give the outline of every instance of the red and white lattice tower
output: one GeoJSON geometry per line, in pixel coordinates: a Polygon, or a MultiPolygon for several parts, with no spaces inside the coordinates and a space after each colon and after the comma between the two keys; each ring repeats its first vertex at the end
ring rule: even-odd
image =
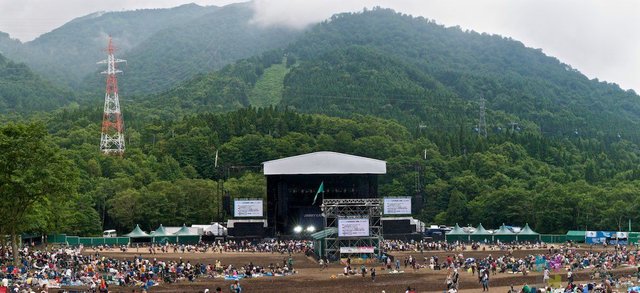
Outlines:
{"type": "Polygon", "coordinates": [[[107,154],[123,155],[125,150],[124,129],[124,123],[119,103],[117,79],[116,74],[123,72],[117,69],[116,63],[127,62],[124,60],[114,58],[115,49],[110,36],[107,50],[108,54],[108,58],[97,63],[100,64],[107,64],[107,69],[101,73],[106,75],[106,90],[104,104],[104,109],[100,149],[102,153],[107,154]]]}

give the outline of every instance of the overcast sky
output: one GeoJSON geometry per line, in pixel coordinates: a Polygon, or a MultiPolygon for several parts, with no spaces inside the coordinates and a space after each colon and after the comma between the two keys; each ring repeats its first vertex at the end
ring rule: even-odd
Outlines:
{"type": "MultiPolygon", "coordinates": [[[[325,19],[337,12],[360,10],[364,7],[383,6],[405,13],[432,19],[441,24],[508,36],[520,41],[529,47],[540,48],[548,55],[554,56],[590,77],[617,83],[624,89],[632,88],[640,94],[640,1],[634,0],[441,0],[287,0],[256,0],[254,22],[262,24],[282,24],[299,27],[325,19]]],[[[98,11],[114,11],[147,8],[171,7],[192,2],[202,5],[221,5],[241,1],[227,0],[15,0],[0,0],[0,29],[23,41],[28,41],[61,25],[74,18],[98,11]]]]}

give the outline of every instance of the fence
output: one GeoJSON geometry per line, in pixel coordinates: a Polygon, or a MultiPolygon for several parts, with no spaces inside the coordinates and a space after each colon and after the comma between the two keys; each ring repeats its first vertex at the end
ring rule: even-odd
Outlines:
{"type": "Polygon", "coordinates": [[[541,241],[547,243],[563,243],[567,241],[567,235],[565,234],[541,234],[540,237],[541,241]]]}
{"type": "Polygon", "coordinates": [[[53,235],[48,235],[47,239],[48,243],[60,244],[77,245],[91,246],[98,245],[126,245],[130,243],[130,237],[88,237],[68,236],[64,234],[51,234],[53,235]]]}

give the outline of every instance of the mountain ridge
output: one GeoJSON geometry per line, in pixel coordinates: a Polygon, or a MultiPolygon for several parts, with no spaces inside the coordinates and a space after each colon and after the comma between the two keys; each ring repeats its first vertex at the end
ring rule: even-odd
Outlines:
{"type": "MultiPolygon", "coordinates": [[[[530,48],[510,38],[462,30],[456,27],[445,27],[425,18],[408,16],[389,9],[379,9],[340,14],[305,31],[280,53],[292,68],[285,76],[280,106],[294,108],[300,111],[346,117],[354,113],[397,119],[406,125],[431,124],[438,129],[455,128],[459,125],[472,130],[478,123],[480,97],[486,98],[489,132],[506,129],[515,122],[529,131],[559,136],[565,136],[576,132],[586,135],[604,137],[622,136],[639,142],[640,137],[635,130],[640,124],[640,97],[631,90],[625,91],[616,85],[591,79],[554,57],[545,55],[542,50],[530,48]],[[444,113],[457,118],[443,117],[444,113]]],[[[231,76],[259,75],[241,85],[237,98],[238,104],[247,106],[246,97],[266,67],[259,58],[248,58],[225,69],[196,78],[222,80],[231,76]],[[244,73],[237,73],[239,67],[246,68],[244,73]]],[[[191,104],[189,92],[198,93],[210,92],[205,84],[188,82],[179,86],[182,96],[177,96],[175,91],[167,92],[183,104],[191,104]]],[[[201,101],[209,105],[217,104],[215,95],[206,95],[199,96],[191,108],[197,108],[201,101]]],[[[227,96],[227,101],[214,108],[204,108],[214,111],[224,111],[230,103],[227,96]]],[[[167,95],[160,94],[155,96],[162,99],[167,95]]]]}

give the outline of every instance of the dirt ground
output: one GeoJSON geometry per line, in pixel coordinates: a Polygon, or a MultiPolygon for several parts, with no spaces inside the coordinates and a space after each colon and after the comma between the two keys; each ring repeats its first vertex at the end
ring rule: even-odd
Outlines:
{"type": "MultiPolygon", "coordinates": [[[[381,265],[376,266],[377,276],[374,283],[370,277],[352,276],[348,277],[342,276],[343,265],[332,263],[327,270],[321,271],[319,265],[312,259],[300,254],[294,254],[294,267],[299,273],[293,276],[277,277],[265,277],[241,280],[240,283],[243,288],[243,292],[328,292],[336,293],[349,292],[404,292],[408,286],[415,288],[417,292],[442,292],[445,288],[445,282],[447,271],[435,271],[427,269],[414,270],[410,268],[404,269],[404,273],[393,274],[383,270],[381,265]]],[[[150,259],[156,258],[160,260],[176,260],[181,258],[192,263],[214,263],[219,259],[224,264],[233,264],[238,266],[252,262],[258,265],[267,265],[271,263],[280,263],[289,255],[258,253],[178,253],[160,253],[152,256],[140,249],[141,253],[130,251],[125,253],[119,252],[101,252],[102,255],[121,259],[132,258],[137,255],[150,259]]],[[[217,287],[221,287],[224,292],[229,292],[228,288],[232,282],[217,279],[198,279],[194,282],[183,281],[175,284],[165,284],[151,288],[150,292],[202,292],[207,288],[213,293],[217,287]]],[[[533,272],[526,276],[510,274],[499,274],[490,277],[491,292],[507,292],[511,284],[518,289],[522,287],[524,283],[538,287],[542,284],[542,273],[533,272]]],[[[476,277],[466,272],[461,272],[460,288],[462,292],[481,292],[482,288],[476,277]]],[[[397,252],[392,254],[402,259],[406,256],[412,255],[422,262],[422,258],[437,254],[441,260],[454,252],[426,252],[422,255],[418,252],[397,252]]],[[[485,257],[490,253],[495,257],[505,254],[499,251],[467,251],[463,253],[465,257],[485,257]]],[[[545,252],[541,250],[516,250],[513,254],[517,257],[545,252]]],[[[575,277],[577,281],[589,280],[590,270],[576,272],[575,277]]],[[[616,269],[616,275],[626,276],[636,271],[634,267],[616,269]]],[[[110,286],[110,292],[132,292],[132,287],[110,286]]],[[[562,282],[566,285],[566,271],[561,271],[562,282]]],[[[84,253],[92,253],[88,250],[84,253]]]]}

